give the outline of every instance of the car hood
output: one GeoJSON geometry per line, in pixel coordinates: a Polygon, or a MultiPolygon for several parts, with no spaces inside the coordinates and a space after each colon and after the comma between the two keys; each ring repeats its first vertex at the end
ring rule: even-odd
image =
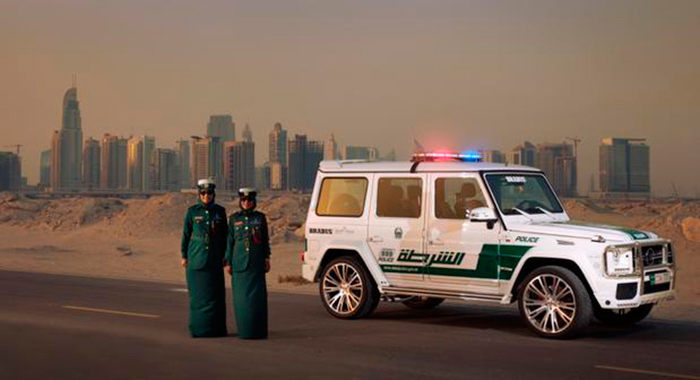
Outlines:
{"type": "Polygon", "coordinates": [[[650,232],[633,229],[624,227],[575,221],[564,221],[560,222],[534,222],[515,225],[508,229],[512,232],[516,232],[536,234],[551,235],[563,237],[593,239],[599,236],[603,238],[607,241],[616,242],[630,242],[632,241],[656,238],[657,236],[650,232]]]}

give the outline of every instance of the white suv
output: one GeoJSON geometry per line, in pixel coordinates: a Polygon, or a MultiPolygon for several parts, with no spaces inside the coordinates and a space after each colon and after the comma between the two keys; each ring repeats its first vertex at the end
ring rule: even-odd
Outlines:
{"type": "Polygon", "coordinates": [[[329,313],[338,318],[357,318],[369,315],[381,299],[402,302],[413,308],[431,308],[441,303],[445,298],[499,302],[503,304],[517,302],[523,321],[539,335],[555,338],[571,337],[589,324],[593,316],[603,323],[632,324],[646,317],[655,303],[675,297],[675,267],[671,243],[652,233],[613,226],[596,225],[571,221],[542,172],[530,167],[464,161],[464,156],[423,154],[408,162],[322,161],[318,171],[306,223],[306,250],[303,256],[303,278],[318,282],[321,300],[329,313]]]}

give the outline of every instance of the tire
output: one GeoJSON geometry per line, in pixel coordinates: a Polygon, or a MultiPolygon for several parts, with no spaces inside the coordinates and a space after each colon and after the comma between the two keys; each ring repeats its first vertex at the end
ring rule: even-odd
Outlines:
{"type": "Polygon", "coordinates": [[[518,306],[521,316],[529,328],[537,334],[545,338],[564,339],[574,337],[590,324],[593,306],[589,295],[584,285],[577,275],[565,268],[558,266],[545,266],[535,270],[526,277],[518,291],[518,306]]]}
{"type": "Polygon", "coordinates": [[[441,304],[444,300],[444,298],[428,297],[420,296],[412,297],[405,301],[403,301],[403,304],[412,309],[425,310],[434,308],[441,304]]]}
{"type": "Polygon", "coordinates": [[[379,303],[380,297],[378,289],[368,272],[357,258],[350,256],[342,256],[331,261],[324,267],[319,283],[319,292],[323,305],[332,316],[343,319],[355,319],[365,317],[372,313],[379,303]]]}
{"type": "Polygon", "coordinates": [[[635,308],[621,309],[606,309],[600,308],[597,304],[593,311],[595,318],[602,324],[613,326],[629,326],[635,324],[648,316],[654,305],[652,304],[646,304],[635,308]]]}

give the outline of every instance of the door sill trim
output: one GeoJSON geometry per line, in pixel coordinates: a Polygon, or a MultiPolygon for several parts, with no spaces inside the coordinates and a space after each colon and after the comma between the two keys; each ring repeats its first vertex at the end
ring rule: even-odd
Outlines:
{"type": "Polygon", "coordinates": [[[442,298],[458,299],[472,301],[489,301],[500,302],[504,296],[501,295],[476,293],[455,292],[445,290],[423,289],[419,288],[399,287],[385,286],[380,289],[381,293],[386,294],[406,295],[423,296],[442,298]]]}

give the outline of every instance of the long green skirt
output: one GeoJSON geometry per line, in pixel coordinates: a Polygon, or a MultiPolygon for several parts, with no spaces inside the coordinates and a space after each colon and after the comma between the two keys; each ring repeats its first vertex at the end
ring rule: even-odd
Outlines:
{"type": "Polygon", "coordinates": [[[206,267],[200,270],[195,270],[188,267],[186,274],[188,288],[190,301],[190,313],[189,330],[192,337],[215,337],[227,335],[226,322],[225,285],[224,275],[221,268],[211,268],[206,267]]]}
{"type": "Polygon", "coordinates": [[[234,272],[232,278],[233,298],[235,315],[237,330],[237,337],[245,339],[263,339],[267,338],[268,332],[267,326],[268,322],[266,280],[264,271],[251,270],[249,269],[243,272],[234,272]]]}

